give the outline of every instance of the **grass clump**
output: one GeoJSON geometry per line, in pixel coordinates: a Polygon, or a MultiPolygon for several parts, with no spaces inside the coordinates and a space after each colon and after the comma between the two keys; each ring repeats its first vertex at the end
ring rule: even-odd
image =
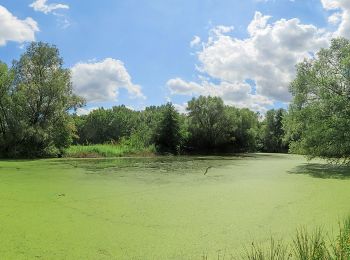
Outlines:
{"type": "Polygon", "coordinates": [[[350,217],[349,217],[340,225],[339,232],[339,233],[335,243],[332,246],[332,250],[334,255],[334,259],[350,259],[350,217]]]}
{"type": "Polygon", "coordinates": [[[301,260],[350,260],[350,216],[343,223],[339,225],[339,233],[335,239],[326,239],[326,235],[322,228],[317,228],[311,233],[304,228],[297,229],[295,236],[290,244],[286,245],[281,241],[277,241],[272,238],[271,239],[268,246],[266,247],[252,243],[250,249],[246,249],[246,254],[244,258],[248,260],[282,260],[286,259],[301,260]]]}
{"type": "Polygon", "coordinates": [[[310,234],[305,228],[301,228],[297,230],[296,235],[293,241],[293,246],[292,250],[296,259],[305,260],[320,260],[333,259],[330,254],[330,252],[327,246],[325,237],[322,229],[320,228],[315,229],[313,233],[310,234]]]}

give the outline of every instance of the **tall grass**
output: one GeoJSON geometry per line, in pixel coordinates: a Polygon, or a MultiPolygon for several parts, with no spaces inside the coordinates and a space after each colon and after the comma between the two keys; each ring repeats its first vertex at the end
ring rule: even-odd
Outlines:
{"type": "Polygon", "coordinates": [[[297,229],[295,236],[290,244],[284,244],[283,241],[276,241],[272,237],[267,247],[253,243],[249,249],[246,249],[246,255],[242,258],[249,260],[282,260],[286,259],[301,260],[350,260],[350,217],[339,225],[339,233],[335,239],[326,239],[327,235],[321,228],[317,228],[311,233],[304,228],[297,229]]]}
{"type": "Polygon", "coordinates": [[[332,259],[329,248],[328,249],[327,244],[323,230],[321,228],[317,228],[310,234],[305,228],[301,228],[296,231],[296,235],[293,241],[293,245],[292,250],[296,259],[309,260],[321,260],[332,259]]]}
{"type": "Polygon", "coordinates": [[[155,154],[155,148],[153,145],[147,146],[141,141],[137,138],[132,137],[130,138],[123,138],[120,142],[116,143],[111,142],[111,143],[102,144],[84,145],[74,145],[69,147],[65,152],[65,157],[82,158],[87,158],[110,157],[133,156],[149,156],[155,154]]]}
{"type": "Polygon", "coordinates": [[[332,244],[332,250],[335,258],[333,259],[350,259],[350,217],[348,217],[340,226],[338,236],[336,240],[336,243],[332,244]]]}
{"type": "Polygon", "coordinates": [[[245,257],[249,260],[281,260],[290,259],[290,256],[288,250],[288,246],[284,245],[285,244],[281,241],[275,241],[272,237],[268,248],[265,248],[260,245],[258,245],[254,243],[252,243],[251,247],[247,252],[247,257],[245,257]]]}

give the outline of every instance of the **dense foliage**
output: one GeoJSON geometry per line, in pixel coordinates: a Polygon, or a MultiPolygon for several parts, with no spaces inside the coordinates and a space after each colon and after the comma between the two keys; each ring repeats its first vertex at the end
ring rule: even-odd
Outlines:
{"type": "Polygon", "coordinates": [[[287,134],[286,139],[292,142],[291,147],[292,151],[308,155],[311,158],[315,157],[328,158],[347,162],[350,157],[350,48],[350,44],[349,40],[343,38],[333,39],[329,49],[322,49],[314,59],[304,61],[297,66],[297,74],[296,78],[291,85],[291,92],[293,95],[293,100],[289,109],[289,114],[285,121],[285,127],[287,134]]]}
{"type": "Polygon", "coordinates": [[[262,150],[265,152],[288,152],[288,143],[284,140],[285,134],[283,127],[283,120],[286,114],[287,114],[286,110],[282,109],[272,109],[266,112],[265,119],[261,126],[262,144],[262,150]]]}
{"type": "Polygon", "coordinates": [[[205,97],[201,96],[198,98],[194,98],[188,103],[189,133],[190,131],[189,143],[190,147],[197,152],[202,151],[210,152],[214,151],[219,152],[235,152],[256,151],[256,136],[258,129],[258,115],[248,109],[240,109],[229,106],[225,106],[221,98],[217,97],[205,97]]]}
{"type": "Polygon", "coordinates": [[[139,147],[147,147],[153,145],[159,153],[170,153],[174,154],[185,153],[217,153],[244,152],[257,151],[259,147],[259,136],[260,123],[258,114],[248,109],[241,109],[224,105],[222,99],[217,97],[207,97],[202,96],[194,98],[188,103],[187,114],[179,114],[171,103],[165,105],[148,107],[142,111],[134,111],[123,106],[117,106],[110,109],[105,109],[101,108],[93,111],[88,115],[82,116],[73,116],[76,123],[79,138],[74,141],[78,144],[122,143],[127,139],[131,139],[142,145],[139,147]]]}
{"type": "Polygon", "coordinates": [[[13,65],[10,69],[4,64],[0,64],[0,155],[7,157],[22,157],[53,156],[61,154],[65,148],[69,146],[75,133],[75,125],[69,114],[70,110],[82,104],[82,100],[73,94],[69,70],[63,68],[63,61],[59,54],[58,49],[54,46],[39,42],[40,43],[32,43],[18,61],[14,61],[13,65]]]}
{"type": "Polygon", "coordinates": [[[154,143],[158,151],[162,153],[170,153],[175,154],[180,153],[180,149],[182,141],[181,128],[180,121],[180,117],[172,104],[168,103],[164,108],[161,115],[161,118],[155,130],[154,135],[154,143]]]}
{"type": "Polygon", "coordinates": [[[136,129],[139,120],[137,114],[133,111],[129,109],[124,106],[118,106],[110,109],[106,109],[102,108],[92,111],[89,115],[79,117],[74,115],[75,122],[78,130],[79,142],[83,144],[90,143],[96,144],[105,142],[110,141],[114,141],[118,140],[123,137],[130,135],[134,129],[136,129]]]}

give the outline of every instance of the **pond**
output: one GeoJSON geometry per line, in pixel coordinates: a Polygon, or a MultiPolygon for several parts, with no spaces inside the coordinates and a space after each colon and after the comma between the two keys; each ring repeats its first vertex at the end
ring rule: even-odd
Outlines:
{"type": "Polygon", "coordinates": [[[330,166],[321,161],[308,162],[302,156],[275,154],[251,154],[232,157],[174,157],[95,159],[60,159],[17,161],[0,161],[0,255],[2,259],[184,259],[197,259],[239,256],[252,241],[263,243],[269,240],[271,236],[288,240],[301,225],[311,229],[320,225],[332,235],[332,229],[336,230],[339,221],[350,213],[350,170],[345,167],[330,166]]]}

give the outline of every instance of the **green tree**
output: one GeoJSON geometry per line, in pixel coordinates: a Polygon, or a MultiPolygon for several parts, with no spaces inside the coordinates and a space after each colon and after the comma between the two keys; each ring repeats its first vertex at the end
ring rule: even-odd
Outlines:
{"type": "Polygon", "coordinates": [[[288,152],[288,146],[284,140],[285,133],[283,127],[283,119],[286,114],[285,110],[281,108],[276,110],[274,109],[267,111],[266,116],[263,122],[262,133],[263,151],[268,152],[288,152]]]}
{"type": "Polygon", "coordinates": [[[154,137],[158,127],[162,118],[163,112],[165,108],[165,104],[161,106],[153,106],[147,107],[142,111],[140,112],[138,126],[135,132],[142,140],[146,146],[152,145],[154,142],[154,137]]]}
{"type": "Polygon", "coordinates": [[[75,129],[74,124],[68,112],[83,104],[82,99],[73,94],[69,70],[63,68],[63,61],[57,48],[45,43],[40,42],[30,44],[25,52],[18,61],[14,61],[12,71],[14,78],[9,86],[2,87],[2,94],[1,100],[7,103],[6,112],[2,112],[0,117],[3,125],[6,125],[6,130],[2,132],[1,140],[3,144],[0,152],[2,156],[48,156],[60,154],[70,144],[75,133],[75,129]]]}
{"type": "Polygon", "coordinates": [[[189,100],[187,109],[189,113],[189,123],[190,141],[190,145],[193,149],[198,150],[205,150],[210,151],[214,150],[218,148],[225,143],[228,138],[227,135],[229,135],[229,130],[227,127],[228,121],[225,112],[225,106],[222,99],[218,97],[213,97],[209,96],[207,97],[201,96],[190,101],[189,100]]]}
{"type": "Polygon", "coordinates": [[[258,143],[257,143],[259,127],[258,114],[254,112],[247,108],[243,108],[241,109],[237,109],[236,124],[234,134],[235,138],[234,147],[234,152],[252,152],[256,151],[258,147],[258,143]]]}
{"type": "Polygon", "coordinates": [[[132,132],[134,132],[139,122],[139,112],[134,111],[128,108],[123,105],[119,106],[115,106],[110,109],[101,108],[94,110],[90,113],[88,115],[79,117],[75,115],[74,116],[78,131],[79,138],[76,142],[83,144],[90,143],[95,144],[109,142],[118,142],[121,138],[130,136],[132,132]]]}
{"type": "Polygon", "coordinates": [[[171,103],[167,103],[164,108],[162,114],[161,119],[154,133],[154,143],[158,152],[163,153],[167,153],[178,154],[180,151],[180,147],[182,142],[181,131],[180,119],[179,114],[175,109],[175,108],[171,103]]]}
{"type": "Polygon", "coordinates": [[[193,98],[188,104],[189,115],[188,115],[189,142],[188,147],[197,152],[204,152],[208,153],[215,152],[223,153],[232,152],[241,152],[256,151],[257,147],[258,123],[258,114],[246,108],[241,109],[230,106],[224,105],[223,100],[218,97],[205,97],[201,96],[198,98],[193,98]]]}
{"type": "Polygon", "coordinates": [[[330,48],[320,50],[315,58],[304,61],[297,66],[297,75],[290,88],[293,98],[288,115],[284,121],[284,127],[286,131],[286,139],[291,141],[291,150],[294,152],[305,154],[311,158],[316,157],[348,161],[350,157],[350,78],[350,44],[349,40],[342,38],[332,40],[330,48]]]}
{"type": "Polygon", "coordinates": [[[10,148],[7,144],[15,142],[15,135],[17,128],[18,122],[13,116],[12,111],[14,107],[13,101],[11,97],[13,78],[13,71],[8,68],[6,64],[0,62],[0,155],[7,154],[10,148]]]}

